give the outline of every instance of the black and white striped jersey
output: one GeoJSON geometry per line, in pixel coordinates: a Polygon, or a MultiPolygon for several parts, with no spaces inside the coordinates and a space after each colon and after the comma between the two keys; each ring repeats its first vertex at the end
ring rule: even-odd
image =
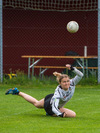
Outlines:
{"type": "Polygon", "coordinates": [[[59,108],[63,107],[72,97],[74,93],[75,89],[75,85],[82,79],[83,75],[83,73],[76,68],[74,66],[74,70],[73,71],[76,75],[74,78],[70,79],[70,88],[69,86],[68,90],[63,90],[59,84],[55,90],[54,94],[50,102],[50,103],[52,106],[52,111],[58,116],[62,114],[62,112],[60,112],[59,108]]]}

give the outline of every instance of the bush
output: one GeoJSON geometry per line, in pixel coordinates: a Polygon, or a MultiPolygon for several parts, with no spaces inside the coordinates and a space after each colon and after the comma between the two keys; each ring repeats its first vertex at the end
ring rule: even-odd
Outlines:
{"type": "MultiPolygon", "coordinates": [[[[3,84],[10,84],[25,85],[30,85],[34,86],[32,85],[37,86],[45,85],[46,83],[46,85],[55,84],[57,85],[59,83],[56,82],[56,78],[53,76],[42,76],[42,78],[41,78],[38,76],[34,76],[33,78],[29,79],[27,75],[28,74],[26,74],[22,71],[17,70],[16,73],[17,76],[16,77],[8,78],[4,77],[3,82],[3,84]]],[[[89,76],[89,78],[83,77],[83,78],[79,83],[79,85],[97,85],[97,78],[94,76],[89,76]]],[[[76,75],[72,76],[70,77],[72,78],[76,75]]]]}

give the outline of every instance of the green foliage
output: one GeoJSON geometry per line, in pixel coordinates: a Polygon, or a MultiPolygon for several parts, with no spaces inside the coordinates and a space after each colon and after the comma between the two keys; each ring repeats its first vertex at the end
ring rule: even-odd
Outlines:
{"type": "MultiPolygon", "coordinates": [[[[36,76],[35,75],[32,79],[32,76],[29,80],[26,74],[25,75],[23,71],[18,71],[20,70],[16,71],[17,77],[14,77],[10,79],[11,78],[5,78],[4,76],[3,84],[8,84],[12,85],[10,84],[28,85],[26,84],[33,85],[34,83],[34,86],[41,86],[43,84],[47,84],[45,85],[52,84],[57,84],[56,79],[54,76],[45,76],[43,75],[42,77],[36,76]]],[[[81,85],[88,85],[86,84],[91,85],[97,85],[97,78],[94,76],[89,76],[88,78],[84,77],[83,78],[79,83],[81,85]]],[[[76,75],[74,74],[69,76],[71,77],[72,78],[76,75]]]]}
{"type": "Polygon", "coordinates": [[[8,84],[9,85],[13,84],[17,85],[15,84],[20,85],[28,85],[41,86],[43,84],[57,84],[55,77],[50,76],[49,78],[49,76],[45,76],[41,77],[37,76],[32,77],[29,79],[27,75],[22,71],[18,71],[20,70],[16,71],[16,73],[17,77],[8,78],[7,79],[4,75],[3,84],[8,84]]]}
{"type": "Polygon", "coordinates": [[[98,84],[97,79],[95,76],[89,76],[88,78],[84,77],[83,78],[79,83],[81,85],[97,85],[98,84]]]}

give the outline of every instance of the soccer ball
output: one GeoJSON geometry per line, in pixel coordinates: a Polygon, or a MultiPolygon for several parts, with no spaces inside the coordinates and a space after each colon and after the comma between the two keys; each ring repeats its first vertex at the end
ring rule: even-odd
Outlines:
{"type": "Polygon", "coordinates": [[[67,30],[71,33],[75,33],[79,30],[79,26],[77,22],[75,21],[70,21],[67,25],[67,30]]]}

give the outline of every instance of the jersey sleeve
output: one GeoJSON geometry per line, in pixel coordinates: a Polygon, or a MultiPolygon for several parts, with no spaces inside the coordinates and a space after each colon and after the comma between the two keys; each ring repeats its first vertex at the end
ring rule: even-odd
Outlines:
{"type": "Polygon", "coordinates": [[[59,105],[60,97],[59,91],[56,90],[53,97],[52,98],[52,111],[58,116],[59,116],[63,113],[58,109],[59,105]]]}
{"type": "Polygon", "coordinates": [[[78,84],[78,82],[82,79],[83,75],[83,73],[76,68],[74,66],[74,68],[73,72],[77,75],[70,81],[72,81],[74,85],[78,84]]]}

